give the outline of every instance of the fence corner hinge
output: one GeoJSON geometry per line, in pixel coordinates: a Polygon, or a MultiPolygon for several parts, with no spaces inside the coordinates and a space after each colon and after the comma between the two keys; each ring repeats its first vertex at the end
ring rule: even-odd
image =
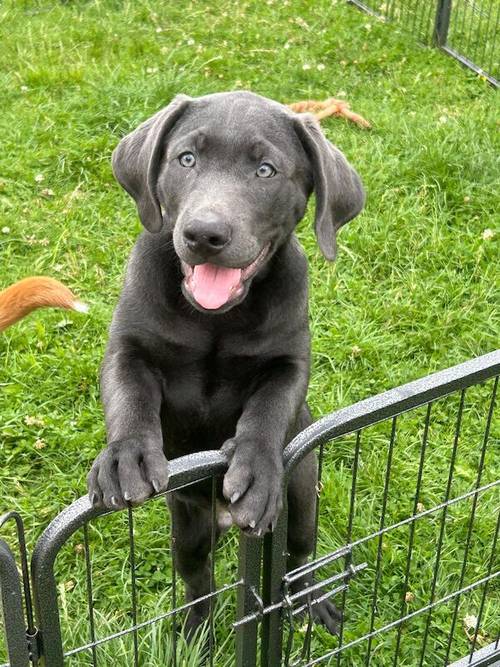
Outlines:
{"type": "Polygon", "coordinates": [[[34,664],[38,664],[38,660],[43,656],[43,649],[42,636],[40,631],[36,628],[32,631],[26,629],[26,639],[28,647],[29,655],[30,662],[34,664]]]}

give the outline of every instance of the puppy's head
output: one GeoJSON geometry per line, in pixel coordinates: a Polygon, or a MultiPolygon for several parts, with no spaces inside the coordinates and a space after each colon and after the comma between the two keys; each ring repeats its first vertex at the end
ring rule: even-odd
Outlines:
{"type": "Polygon", "coordinates": [[[337,230],[361,211],[364,201],[364,191],[359,177],[340,151],[329,143],[312,117],[293,113],[285,106],[248,92],[235,92],[210,95],[194,99],[180,96],[122,140],[113,154],[113,168],[117,180],[135,200],[142,223],[151,232],[158,232],[165,223],[172,227],[174,246],[184,272],[183,293],[193,306],[204,312],[226,312],[244,299],[254,278],[262,269],[275,251],[289,236],[304,214],[309,196],[314,189],[316,197],[315,231],[319,246],[327,259],[335,259],[337,230]]]}

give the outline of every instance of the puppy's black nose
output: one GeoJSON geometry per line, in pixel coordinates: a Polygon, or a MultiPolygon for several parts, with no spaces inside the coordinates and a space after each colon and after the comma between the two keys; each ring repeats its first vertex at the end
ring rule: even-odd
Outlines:
{"type": "Polygon", "coordinates": [[[231,236],[231,230],[228,224],[217,217],[208,215],[200,219],[192,219],[186,226],[183,233],[185,243],[191,251],[203,254],[207,256],[215,254],[219,252],[229,243],[231,236]]]}

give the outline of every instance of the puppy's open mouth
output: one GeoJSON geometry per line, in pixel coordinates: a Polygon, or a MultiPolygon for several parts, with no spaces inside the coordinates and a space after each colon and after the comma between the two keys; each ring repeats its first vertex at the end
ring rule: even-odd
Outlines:
{"type": "Polygon", "coordinates": [[[244,268],[230,268],[208,263],[193,266],[181,261],[184,278],[185,289],[198,305],[207,310],[216,310],[235,300],[245,292],[245,283],[253,277],[269,252],[269,243],[261,251],[254,261],[244,268]]]}

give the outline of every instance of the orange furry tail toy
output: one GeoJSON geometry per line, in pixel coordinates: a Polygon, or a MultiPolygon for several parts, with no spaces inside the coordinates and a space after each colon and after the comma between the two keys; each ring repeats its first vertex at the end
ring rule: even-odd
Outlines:
{"type": "Polygon", "coordinates": [[[368,129],[372,126],[366,119],[350,110],[349,105],[346,101],[332,98],[323,101],[311,100],[306,100],[288,104],[289,108],[298,113],[313,113],[318,121],[333,115],[346,118],[348,120],[355,123],[359,126],[368,129]]]}
{"type": "Polygon", "coordinates": [[[30,277],[20,281],[0,292],[0,331],[2,331],[36,309],[42,307],[53,307],[71,309],[81,312],[87,312],[88,306],[77,299],[70,290],[57,280],[46,277],[30,277]]]}

